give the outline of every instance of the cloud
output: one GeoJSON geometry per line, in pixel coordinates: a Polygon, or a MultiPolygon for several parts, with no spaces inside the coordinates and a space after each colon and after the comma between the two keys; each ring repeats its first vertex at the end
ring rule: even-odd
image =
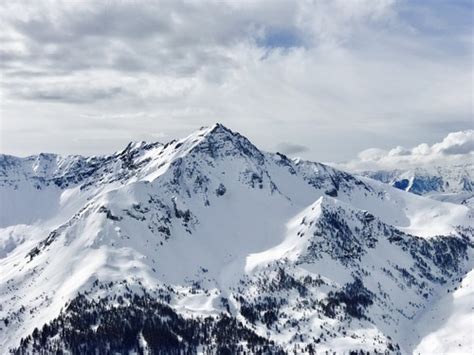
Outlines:
{"type": "Polygon", "coordinates": [[[373,170],[413,168],[428,165],[473,164],[474,154],[474,130],[461,131],[449,133],[441,142],[430,145],[424,143],[410,149],[399,146],[388,151],[383,149],[371,148],[363,151],[358,154],[358,158],[338,166],[354,171],[373,170]]]}
{"type": "Polygon", "coordinates": [[[16,91],[12,91],[13,95],[23,99],[39,101],[53,101],[65,103],[70,103],[81,104],[110,99],[118,96],[124,93],[124,90],[120,87],[104,87],[76,86],[65,86],[61,84],[48,86],[28,88],[24,87],[16,91]]]}
{"type": "Polygon", "coordinates": [[[468,154],[474,152],[474,130],[464,131],[451,133],[443,139],[441,143],[434,144],[432,148],[434,152],[446,155],[451,155],[468,154]]]}
{"type": "MultiPolygon", "coordinates": [[[[263,1],[190,1],[170,0],[76,1],[32,1],[4,2],[0,5],[0,92],[2,101],[1,134],[2,151],[15,154],[29,154],[45,150],[69,153],[86,153],[80,145],[72,146],[69,136],[76,127],[87,124],[83,138],[93,135],[95,129],[110,136],[98,149],[97,153],[117,150],[127,135],[130,140],[139,140],[143,130],[165,131],[172,137],[182,136],[203,125],[221,122],[249,137],[262,149],[273,150],[276,142],[293,142],[308,148],[299,152],[305,158],[316,160],[347,160],[366,146],[410,146],[421,141],[430,141],[455,129],[463,130],[472,126],[472,48],[469,5],[450,2],[431,4],[401,0],[263,1]],[[129,115],[134,128],[102,132],[104,122],[85,120],[83,113],[107,117],[129,115]],[[37,133],[26,145],[21,130],[36,126],[37,133]],[[136,111],[147,113],[135,118],[136,111]]],[[[95,148],[88,145],[87,153],[95,148]]]]}
{"type": "Polygon", "coordinates": [[[309,150],[309,148],[303,145],[295,144],[287,142],[282,142],[276,146],[277,151],[287,155],[294,155],[296,154],[305,152],[309,150]]]}

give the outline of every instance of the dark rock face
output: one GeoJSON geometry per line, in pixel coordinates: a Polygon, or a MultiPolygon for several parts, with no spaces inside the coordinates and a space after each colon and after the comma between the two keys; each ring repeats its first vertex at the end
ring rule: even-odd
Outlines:
{"type": "Polygon", "coordinates": [[[407,179],[403,179],[393,182],[393,186],[401,190],[402,190],[406,191],[409,186],[409,180],[407,179]]]}
{"type": "Polygon", "coordinates": [[[343,264],[348,265],[356,261],[360,261],[361,256],[367,253],[368,250],[374,248],[378,241],[377,237],[379,224],[373,223],[375,217],[365,211],[359,213],[355,216],[361,227],[351,228],[348,223],[348,218],[345,214],[342,208],[331,209],[322,207],[321,216],[315,223],[312,230],[313,235],[306,255],[301,260],[308,261],[321,258],[323,253],[328,254],[334,259],[341,261],[343,264]]]}
{"type": "Polygon", "coordinates": [[[331,318],[335,318],[336,316],[335,308],[343,304],[348,315],[359,319],[365,317],[364,311],[368,306],[372,305],[374,296],[372,292],[365,288],[362,281],[358,278],[353,282],[345,285],[341,291],[334,292],[330,292],[325,300],[323,308],[325,315],[331,318]]]}
{"type": "Polygon", "coordinates": [[[218,196],[222,196],[226,193],[226,189],[224,185],[221,183],[216,190],[216,195],[218,196]]]}
{"type": "Polygon", "coordinates": [[[417,176],[413,178],[412,186],[407,191],[420,195],[430,192],[434,191],[443,192],[444,190],[444,183],[442,178],[437,176],[417,176]]]}

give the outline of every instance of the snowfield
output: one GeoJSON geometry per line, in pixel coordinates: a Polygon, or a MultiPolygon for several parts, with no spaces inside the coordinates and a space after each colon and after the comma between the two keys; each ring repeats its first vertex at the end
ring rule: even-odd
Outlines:
{"type": "Polygon", "coordinates": [[[112,155],[88,157],[45,154],[24,158],[0,155],[0,348],[34,352],[64,350],[74,353],[105,349],[128,352],[186,349],[214,352],[224,348],[236,352],[242,347],[249,350],[347,353],[351,351],[435,354],[474,354],[473,326],[473,210],[465,204],[420,196],[366,177],[358,177],[318,163],[290,159],[280,153],[263,153],[244,137],[218,124],[202,129],[181,140],[165,144],[137,142],[112,155]]]}
{"type": "Polygon", "coordinates": [[[473,349],[474,337],[473,331],[474,327],[474,307],[473,303],[474,295],[474,272],[472,269],[464,278],[460,284],[449,291],[433,304],[429,310],[421,315],[417,321],[418,339],[418,343],[414,351],[415,353],[426,354],[472,354],[473,349]]]}

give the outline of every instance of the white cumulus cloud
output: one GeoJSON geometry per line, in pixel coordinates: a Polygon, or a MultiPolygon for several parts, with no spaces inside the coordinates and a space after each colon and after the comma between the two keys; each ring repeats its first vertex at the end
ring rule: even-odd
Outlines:
{"type": "Polygon", "coordinates": [[[367,149],[359,153],[356,159],[350,161],[339,165],[341,167],[353,171],[395,169],[406,169],[420,167],[427,165],[466,164],[474,164],[474,129],[450,133],[440,142],[430,145],[423,143],[411,148],[406,148],[399,146],[390,150],[374,148],[367,149]]]}

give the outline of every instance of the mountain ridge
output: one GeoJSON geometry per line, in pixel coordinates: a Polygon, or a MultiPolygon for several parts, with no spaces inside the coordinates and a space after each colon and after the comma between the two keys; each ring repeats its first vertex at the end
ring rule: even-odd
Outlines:
{"type": "Polygon", "coordinates": [[[412,194],[366,178],[360,178],[319,163],[292,160],[281,154],[262,152],[243,136],[218,124],[203,128],[183,139],[166,143],[133,143],[112,155],[74,160],[65,175],[39,179],[11,171],[11,165],[1,164],[0,198],[11,202],[10,213],[2,208],[0,235],[0,267],[4,272],[0,280],[1,319],[0,346],[24,351],[68,349],[73,352],[91,346],[102,350],[108,341],[116,351],[157,351],[167,344],[171,349],[226,348],[235,350],[240,346],[254,351],[272,348],[276,351],[349,350],[410,352],[423,340],[413,338],[411,333],[421,334],[414,319],[450,289],[454,288],[472,267],[472,211],[464,206],[440,202],[412,194]],[[142,314],[133,325],[123,323],[116,318],[119,313],[142,314]],[[132,334],[124,348],[109,336],[114,332],[132,334]],[[238,336],[232,337],[219,332],[217,324],[224,324],[238,336]],[[35,200],[42,209],[27,216],[26,206],[35,207],[35,200]],[[169,314],[170,322],[158,324],[159,314],[169,314]],[[163,339],[155,339],[153,327],[168,335],[163,339]],[[17,215],[21,210],[26,218],[19,223],[17,215]],[[85,335],[94,340],[93,344],[84,344],[85,335]],[[92,309],[98,316],[93,319],[86,317],[92,309]],[[184,333],[183,326],[195,335],[184,333]],[[68,337],[57,336],[67,331],[68,337]]]}

